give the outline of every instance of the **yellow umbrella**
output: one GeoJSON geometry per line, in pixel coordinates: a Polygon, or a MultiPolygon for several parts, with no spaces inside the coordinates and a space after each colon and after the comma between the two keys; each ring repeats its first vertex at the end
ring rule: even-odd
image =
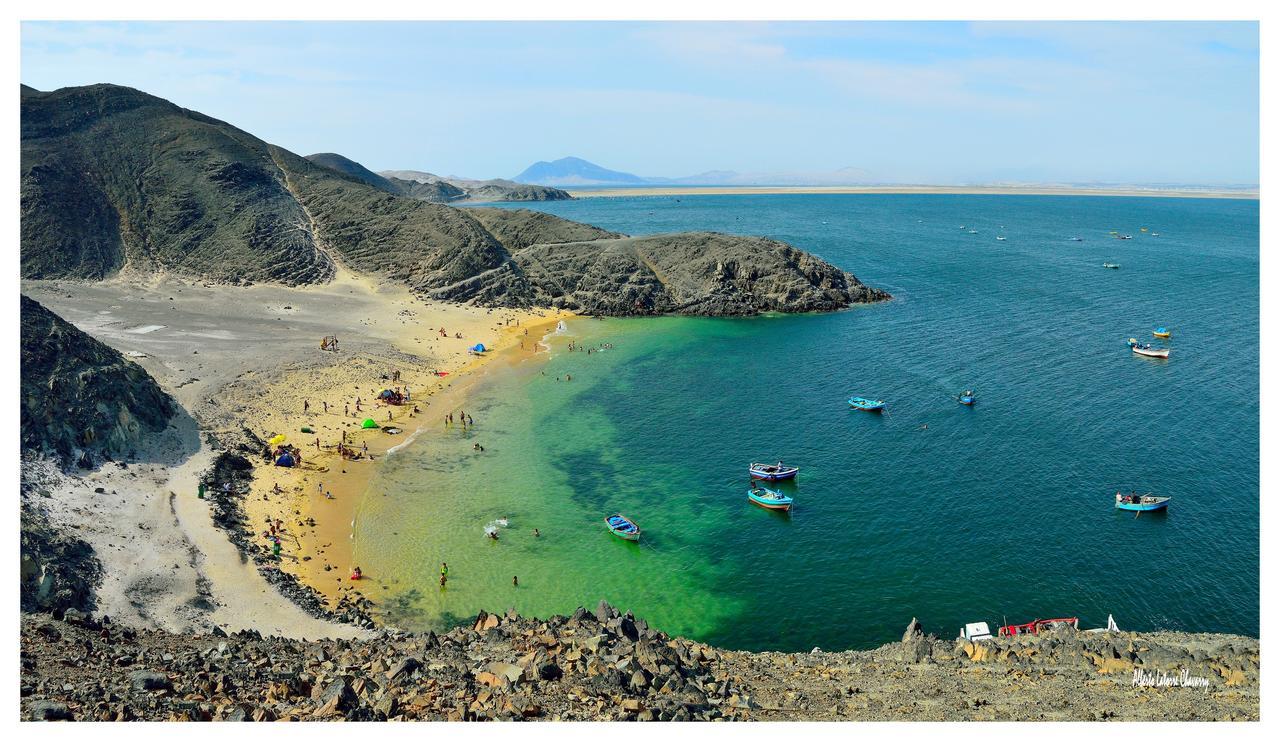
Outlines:
{"type": "Polygon", "coordinates": [[[286,440],[286,436],[283,434],[278,434],[269,440],[270,445],[278,445],[286,440]]]}

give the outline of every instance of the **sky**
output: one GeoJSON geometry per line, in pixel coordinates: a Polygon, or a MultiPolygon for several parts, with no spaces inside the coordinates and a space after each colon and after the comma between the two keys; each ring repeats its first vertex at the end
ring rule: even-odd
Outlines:
{"type": "Polygon", "coordinates": [[[24,22],[21,29],[21,82],[41,90],[103,82],[132,86],[227,122],[299,154],[336,151],[374,170],[413,169],[470,177],[511,177],[536,161],[573,156],[638,175],[678,177],[715,169],[752,173],[805,173],[856,167],[875,182],[948,184],[1008,182],[1253,185],[1259,182],[1259,29],[1254,22],[812,22],[778,23],[531,22],[65,23],[24,22]]]}

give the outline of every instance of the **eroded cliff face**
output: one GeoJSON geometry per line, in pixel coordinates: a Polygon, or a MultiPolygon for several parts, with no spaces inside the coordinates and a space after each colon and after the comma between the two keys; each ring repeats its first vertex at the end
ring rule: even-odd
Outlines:
{"type": "Polygon", "coordinates": [[[65,466],[74,463],[88,466],[102,459],[125,457],[137,449],[147,435],[165,430],[179,407],[142,368],[65,321],[25,295],[21,299],[21,382],[20,421],[22,450],[52,457],[65,466]]]}

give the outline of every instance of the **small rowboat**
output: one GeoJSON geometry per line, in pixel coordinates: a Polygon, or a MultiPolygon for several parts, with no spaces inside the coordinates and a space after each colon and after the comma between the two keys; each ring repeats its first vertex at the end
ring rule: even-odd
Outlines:
{"type": "Polygon", "coordinates": [[[852,397],[847,400],[850,407],[854,409],[879,412],[885,408],[885,402],[882,400],[873,400],[861,397],[852,397]]]}
{"type": "Polygon", "coordinates": [[[779,492],[762,487],[754,487],[748,491],[748,498],[754,503],[767,509],[776,510],[789,511],[793,503],[794,499],[779,492]]]}
{"type": "Polygon", "coordinates": [[[1167,339],[1171,337],[1171,331],[1164,327],[1158,327],[1153,330],[1153,337],[1167,339]]]}
{"type": "Polygon", "coordinates": [[[1167,508],[1172,497],[1152,496],[1150,492],[1143,495],[1132,494],[1126,495],[1116,492],[1115,509],[1140,512],[1163,510],[1167,508]]]}
{"type": "Polygon", "coordinates": [[[781,461],[776,464],[772,464],[752,463],[749,468],[750,478],[771,481],[775,481],[794,478],[798,474],[799,468],[794,466],[784,466],[781,461]]]}
{"type": "Polygon", "coordinates": [[[605,522],[609,530],[616,536],[628,541],[639,541],[641,534],[641,529],[632,521],[626,517],[620,514],[615,514],[605,519],[605,522]]]}
{"type": "Polygon", "coordinates": [[[1118,269],[1121,267],[1120,264],[1112,263],[1105,263],[1101,266],[1107,269],[1118,269]]]}
{"type": "Polygon", "coordinates": [[[976,396],[972,390],[966,390],[958,397],[958,401],[963,405],[972,406],[976,400],[976,396]]]}

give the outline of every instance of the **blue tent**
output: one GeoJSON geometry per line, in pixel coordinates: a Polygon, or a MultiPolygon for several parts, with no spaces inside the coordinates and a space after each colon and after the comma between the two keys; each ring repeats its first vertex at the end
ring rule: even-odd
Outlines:
{"type": "Polygon", "coordinates": [[[479,352],[484,352],[486,349],[484,345],[479,343],[471,348],[472,351],[479,352]]]}
{"type": "Polygon", "coordinates": [[[289,467],[295,466],[295,461],[291,454],[287,453],[284,453],[274,461],[276,466],[289,467]]]}

